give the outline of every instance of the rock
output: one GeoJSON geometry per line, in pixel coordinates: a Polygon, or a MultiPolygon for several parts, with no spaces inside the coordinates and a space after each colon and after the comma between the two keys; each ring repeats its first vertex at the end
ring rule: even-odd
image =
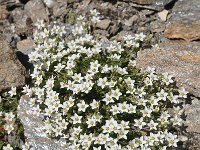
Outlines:
{"type": "Polygon", "coordinates": [[[167,20],[167,16],[169,12],[167,11],[169,10],[164,9],[164,10],[158,13],[158,17],[162,20],[160,21],[166,21],[167,20]]]}
{"type": "Polygon", "coordinates": [[[131,0],[131,1],[139,4],[144,4],[142,5],[146,4],[144,5],[151,4],[157,0],[131,0]]]}
{"type": "Polygon", "coordinates": [[[151,32],[155,33],[159,33],[164,31],[165,30],[165,26],[164,22],[162,22],[158,20],[150,22],[150,28],[151,32]]]}
{"type": "Polygon", "coordinates": [[[190,133],[189,138],[189,139],[186,145],[188,150],[199,150],[200,146],[200,134],[198,133],[190,133]]]}
{"type": "Polygon", "coordinates": [[[48,21],[48,14],[44,5],[42,1],[43,0],[32,0],[28,2],[27,2],[24,8],[24,9],[27,13],[28,16],[31,17],[31,18],[34,23],[38,20],[44,20],[48,21]]]}
{"type": "Polygon", "coordinates": [[[127,20],[126,19],[124,24],[127,26],[132,26],[134,22],[135,23],[138,19],[139,17],[136,15],[134,15],[131,17],[127,20]]]}
{"type": "Polygon", "coordinates": [[[166,42],[160,45],[161,49],[157,49],[145,50],[141,51],[138,53],[137,62],[137,67],[140,68],[144,69],[148,67],[148,66],[156,68],[158,72],[165,73],[163,72],[168,72],[168,73],[173,75],[175,78],[179,87],[185,87],[187,91],[188,91],[196,96],[200,96],[200,65],[200,43],[194,42],[196,43],[172,42],[166,42]]]}
{"type": "Polygon", "coordinates": [[[61,143],[60,143],[55,140],[50,139],[45,132],[44,124],[43,119],[44,116],[41,115],[39,116],[34,115],[30,110],[32,109],[29,103],[29,98],[26,96],[22,96],[19,103],[17,111],[18,112],[18,116],[22,123],[24,127],[24,135],[25,135],[27,140],[26,142],[30,145],[36,150],[62,150],[67,149],[62,147],[61,148],[61,143]]]}
{"type": "Polygon", "coordinates": [[[5,6],[0,6],[0,20],[2,20],[6,19],[9,13],[6,8],[5,6]]]}
{"type": "Polygon", "coordinates": [[[200,21],[194,22],[190,23],[192,24],[184,23],[180,21],[181,22],[175,22],[169,25],[166,29],[164,33],[164,35],[166,38],[173,39],[183,39],[187,41],[197,40],[200,39],[200,29],[199,31],[200,25],[200,21]]]}
{"type": "Polygon", "coordinates": [[[135,5],[135,7],[141,7],[153,10],[159,11],[163,10],[166,5],[171,3],[172,2],[176,0],[123,0],[125,1],[132,2],[138,4],[140,4],[138,5],[135,5]],[[145,6],[140,6],[139,5],[144,5],[145,6]]]}
{"type": "Polygon", "coordinates": [[[185,0],[180,0],[182,1],[177,1],[177,2],[173,8],[172,15],[170,22],[167,27],[164,33],[164,35],[166,38],[173,39],[183,39],[187,41],[191,41],[200,39],[200,29],[199,31],[200,25],[200,1],[198,0],[189,0],[191,1],[185,0]]]}
{"type": "Polygon", "coordinates": [[[97,23],[96,26],[97,28],[105,30],[108,28],[111,22],[111,20],[107,19],[103,19],[105,20],[99,20],[101,21],[97,23]]]}
{"type": "Polygon", "coordinates": [[[14,8],[22,5],[19,3],[19,0],[1,0],[0,3],[1,6],[6,6],[8,8],[14,8]]]}
{"type": "Polygon", "coordinates": [[[14,9],[11,13],[11,14],[13,18],[13,20],[17,29],[20,30],[25,30],[27,27],[27,21],[30,19],[26,12],[20,8],[18,8],[14,9]]]}
{"type": "Polygon", "coordinates": [[[13,50],[9,47],[9,43],[5,41],[1,34],[0,43],[0,91],[3,90],[4,90],[13,86],[17,87],[22,86],[25,84],[25,76],[26,74],[25,69],[16,57],[14,50],[13,50]]]}
{"type": "Polygon", "coordinates": [[[31,39],[25,39],[21,41],[20,40],[17,44],[17,47],[18,51],[22,52],[22,53],[27,55],[30,54],[30,53],[36,46],[33,40],[31,39]]]}
{"type": "Polygon", "coordinates": [[[68,5],[67,4],[68,2],[64,0],[57,0],[57,2],[55,6],[53,8],[53,15],[56,17],[58,17],[62,15],[64,15],[68,12],[66,10],[68,5]]]}
{"type": "Polygon", "coordinates": [[[186,105],[185,110],[186,119],[185,124],[187,126],[186,130],[189,132],[195,132],[200,134],[200,114],[199,116],[200,112],[200,100],[196,98],[193,101],[192,99],[191,105],[187,104],[189,105],[186,105]]]}
{"type": "Polygon", "coordinates": [[[56,4],[56,0],[43,0],[45,4],[48,8],[53,8],[56,4]]]}
{"type": "Polygon", "coordinates": [[[113,23],[109,28],[108,30],[109,36],[110,37],[114,36],[120,31],[121,27],[121,23],[113,23]]]}

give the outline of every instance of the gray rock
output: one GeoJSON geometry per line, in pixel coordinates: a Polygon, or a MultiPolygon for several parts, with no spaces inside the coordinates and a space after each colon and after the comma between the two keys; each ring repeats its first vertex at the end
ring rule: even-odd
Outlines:
{"type": "Polygon", "coordinates": [[[134,15],[131,17],[127,20],[126,19],[124,24],[127,26],[132,26],[134,22],[135,23],[138,19],[139,18],[138,15],[134,15]]]}
{"type": "Polygon", "coordinates": [[[68,2],[64,0],[57,0],[57,2],[55,6],[53,8],[53,15],[56,17],[60,17],[58,16],[64,15],[68,12],[66,11],[68,4],[67,5],[68,2]]]}
{"type": "Polygon", "coordinates": [[[198,0],[179,0],[175,5],[173,8],[172,15],[171,19],[165,31],[165,37],[169,38],[170,39],[183,39],[187,41],[190,41],[200,39],[200,29],[199,31],[200,23],[200,1],[198,0]]]}
{"type": "Polygon", "coordinates": [[[111,20],[107,19],[103,19],[105,20],[99,20],[101,21],[97,23],[96,26],[97,28],[105,30],[108,28],[111,22],[111,20]]]}
{"type": "Polygon", "coordinates": [[[24,66],[22,66],[22,65],[17,58],[15,52],[9,47],[9,43],[8,42],[4,40],[3,36],[1,34],[0,41],[0,91],[3,90],[4,90],[13,86],[17,87],[22,86],[25,84],[25,80],[26,72],[24,66]]]}
{"type": "Polygon", "coordinates": [[[165,23],[159,20],[154,21],[150,22],[150,30],[155,33],[156,31],[156,33],[161,32],[163,32],[165,29],[165,23]]]}
{"type": "Polygon", "coordinates": [[[185,112],[186,118],[185,125],[187,126],[186,130],[189,132],[195,132],[200,134],[200,114],[199,116],[200,112],[200,100],[196,98],[193,101],[192,99],[191,105],[187,104],[185,108],[185,112]]]}
{"type": "Polygon", "coordinates": [[[47,22],[48,18],[48,13],[46,8],[45,7],[43,2],[41,1],[43,0],[32,0],[28,2],[27,2],[24,8],[24,9],[27,13],[28,16],[31,17],[31,18],[34,23],[38,20],[46,20],[47,22]]]}
{"type": "Polygon", "coordinates": [[[11,13],[11,14],[13,18],[14,23],[16,27],[18,30],[22,30],[23,29],[24,31],[26,27],[27,29],[27,22],[29,18],[29,17],[25,11],[20,8],[18,8],[14,9],[11,13]]]}
{"type": "Polygon", "coordinates": [[[31,110],[31,106],[29,105],[29,101],[30,99],[26,96],[22,96],[19,103],[18,108],[18,116],[22,123],[24,127],[24,133],[27,139],[27,143],[32,146],[34,150],[63,150],[66,148],[61,147],[61,143],[59,143],[55,140],[49,139],[45,132],[44,124],[43,120],[43,116],[41,114],[39,117],[35,115],[32,114],[30,110],[31,110]]]}
{"type": "Polygon", "coordinates": [[[31,52],[36,46],[33,40],[31,39],[25,39],[23,40],[18,42],[17,45],[17,50],[21,52],[26,55],[30,54],[31,52]]]}
{"type": "Polygon", "coordinates": [[[200,141],[199,143],[200,139],[200,134],[198,133],[190,133],[189,135],[189,139],[186,145],[187,149],[190,150],[200,150],[200,141]]]}
{"type": "Polygon", "coordinates": [[[0,6],[0,21],[6,19],[9,13],[6,8],[5,6],[0,6]]]}
{"type": "Polygon", "coordinates": [[[140,5],[136,6],[138,5],[133,5],[136,7],[141,7],[153,10],[159,11],[163,10],[166,5],[176,0],[123,0],[125,1],[132,2],[140,5]],[[141,5],[143,6],[138,6],[141,5]]]}
{"type": "Polygon", "coordinates": [[[161,49],[153,49],[140,51],[138,54],[137,63],[137,67],[144,69],[148,67],[148,66],[153,67],[157,69],[157,71],[162,73],[167,72],[173,75],[175,78],[179,87],[185,87],[187,91],[188,91],[196,96],[200,96],[200,43],[196,42],[197,43],[190,43],[178,42],[180,43],[172,42],[167,42],[160,45],[161,49]]]}

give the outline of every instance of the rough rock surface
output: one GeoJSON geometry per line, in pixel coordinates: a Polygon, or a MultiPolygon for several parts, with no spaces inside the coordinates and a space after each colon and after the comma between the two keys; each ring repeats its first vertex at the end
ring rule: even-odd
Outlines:
{"type": "Polygon", "coordinates": [[[189,132],[195,132],[200,134],[200,114],[199,116],[200,112],[200,99],[194,98],[196,99],[192,100],[191,105],[186,105],[185,110],[186,120],[185,125],[188,126],[186,130],[189,132]]]}
{"type": "Polygon", "coordinates": [[[45,132],[44,124],[42,115],[38,116],[35,115],[31,113],[31,107],[29,103],[29,98],[26,96],[22,96],[19,103],[18,110],[18,116],[22,123],[24,127],[24,133],[27,139],[26,143],[27,142],[30,145],[36,150],[63,150],[65,149],[61,147],[61,143],[57,143],[57,142],[48,138],[45,132]]]}
{"type": "Polygon", "coordinates": [[[200,25],[200,1],[198,0],[179,0],[175,5],[173,8],[171,20],[167,27],[165,31],[164,36],[170,39],[183,39],[187,41],[190,41],[200,39],[200,29],[199,31],[200,25]]]}
{"type": "Polygon", "coordinates": [[[21,53],[28,55],[26,54],[30,54],[30,53],[36,46],[33,40],[31,39],[25,39],[21,41],[20,40],[17,44],[17,47],[18,51],[23,52],[21,53]]]}
{"type": "Polygon", "coordinates": [[[46,20],[47,22],[48,18],[48,14],[46,10],[48,10],[45,7],[43,2],[41,1],[43,0],[33,0],[29,1],[27,4],[26,2],[25,8],[24,8],[28,15],[29,16],[30,16],[33,22],[36,22],[38,20],[46,20]]]}
{"type": "Polygon", "coordinates": [[[146,9],[147,8],[154,10],[160,11],[163,10],[166,5],[176,0],[125,0],[123,1],[127,1],[135,3],[142,5],[147,5],[146,9]]]}
{"type": "Polygon", "coordinates": [[[3,39],[2,35],[1,34],[0,41],[0,91],[12,87],[10,86],[14,86],[18,87],[21,86],[25,84],[25,76],[26,74],[25,69],[16,57],[16,55],[14,51],[9,47],[9,43],[3,39]]]}
{"type": "Polygon", "coordinates": [[[200,99],[198,98],[193,98],[193,101],[192,99],[191,104],[187,104],[185,107],[185,110],[186,120],[184,124],[187,128],[186,129],[187,132],[189,132],[188,139],[187,143],[188,147],[189,150],[199,150],[200,146],[200,115],[200,99]]]}
{"type": "Polygon", "coordinates": [[[137,67],[142,68],[147,68],[148,66],[156,68],[158,72],[163,72],[161,73],[167,72],[170,74],[172,74],[175,78],[179,87],[185,86],[186,90],[188,91],[199,97],[200,95],[200,47],[200,43],[190,43],[178,42],[180,43],[172,42],[167,42],[160,45],[161,49],[145,50],[139,52],[138,54],[137,63],[137,67]]]}

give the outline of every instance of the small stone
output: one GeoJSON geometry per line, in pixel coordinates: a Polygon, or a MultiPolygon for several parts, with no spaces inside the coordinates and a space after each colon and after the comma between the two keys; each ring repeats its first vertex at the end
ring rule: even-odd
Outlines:
{"type": "Polygon", "coordinates": [[[135,23],[138,19],[138,16],[136,15],[134,15],[127,20],[125,20],[125,25],[128,26],[132,26],[134,22],[135,23]]]}
{"type": "Polygon", "coordinates": [[[30,19],[26,12],[20,8],[18,8],[14,9],[11,13],[11,14],[13,18],[14,24],[15,22],[15,26],[19,31],[19,29],[24,30],[27,28],[27,21],[30,19]]]}
{"type": "Polygon", "coordinates": [[[111,26],[110,26],[108,30],[109,36],[110,37],[114,36],[119,32],[121,27],[121,23],[116,23],[118,22],[115,23],[111,26]]]}
{"type": "Polygon", "coordinates": [[[20,40],[17,44],[17,48],[19,52],[20,50],[22,53],[27,55],[28,54],[33,50],[36,46],[33,40],[31,39],[26,39],[21,41],[20,40]]]}
{"type": "Polygon", "coordinates": [[[166,21],[167,20],[167,16],[169,12],[167,11],[169,10],[164,9],[164,10],[158,13],[158,15],[161,20],[162,21],[166,21]]]}
{"type": "Polygon", "coordinates": [[[68,1],[64,0],[57,0],[57,2],[55,6],[53,8],[53,15],[56,17],[60,17],[58,16],[65,15],[67,13],[67,9],[66,11],[68,4],[67,5],[68,1]]]}
{"type": "Polygon", "coordinates": [[[48,18],[48,14],[45,7],[43,2],[41,1],[43,0],[35,0],[27,2],[24,8],[24,9],[27,13],[27,15],[31,17],[31,18],[34,23],[38,21],[36,20],[46,20],[47,22],[48,18]]]}
{"type": "Polygon", "coordinates": [[[111,22],[111,20],[107,19],[103,19],[105,20],[99,20],[101,21],[97,23],[96,26],[97,28],[105,30],[108,28],[111,22]]]}
{"type": "Polygon", "coordinates": [[[9,13],[6,9],[6,7],[4,6],[0,6],[0,20],[2,20],[6,19],[9,13]]]}
{"type": "Polygon", "coordinates": [[[164,31],[165,30],[165,26],[164,22],[157,20],[156,21],[152,21],[150,24],[151,31],[155,33],[159,33],[164,31]]]}
{"type": "Polygon", "coordinates": [[[52,8],[56,5],[56,1],[54,0],[43,0],[45,4],[48,8],[52,8]]]}

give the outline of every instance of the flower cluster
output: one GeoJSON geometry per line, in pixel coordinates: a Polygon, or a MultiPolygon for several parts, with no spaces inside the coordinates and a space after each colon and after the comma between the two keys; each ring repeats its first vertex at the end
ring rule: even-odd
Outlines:
{"type": "Polygon", "coordinates": [[[142,45],[142,42],[146,39],[143,33],[125,36],[123,42],[111,41],[105,44],[98,35],[93,35],[90,27],[99,21],[99,13],[95,10],[91,10],[92,22],[87,22],[84,17],[80,16],[76,24],[70,28],[60,24],[46,25],[42,20],[36,24],[38,30],[34,35],[35,42],[37,43],[37,48],[29,56],[30,62],[34,64],[34,69],[31,75],[33,81],[32,85],[23,87],[23,92],[30,97],[30,103],[33,107],[32,112],[37,115],[44,115],[45,128],[48,135],[61,141],[66,148],[71,150],[86,149],[92,149],[96,150],[104,149],[111,150],[122,149],[126,150],[137,149],[147,150],[154,149],[164,149],[167,147],[176,147],[178,139],[176,133],[169,129],[182,124],[180,116],[182,114],[181,107],[178,106],[187,95],[186,91],[177,89],[171,76],[167,74],[156,74],[155,69],[149,67],[144,73],[135,67],[135,55],[142,45]],[[167,109],[173,107],[177,111],[172,115],[167,109]]]}
{"type": "Polygon", "coordinates": [[[17,87],[11,87],[11,90],[7,92],[1,93],[0,100],[0,138],[1,136],[0,143],[0,149],[5,150],[12,150],[18,148],[22,148],[22,150],[29,150],[29,147],[27,143],[26,142],[23,146],[22,143],[24,141],[24,137],[22,136],[23,132],[23,130],[18,118],[17,117],[16,108],[17,110],[17,100],[20,96],[19,92],[18,94],[16,88],[17,87]]]}

